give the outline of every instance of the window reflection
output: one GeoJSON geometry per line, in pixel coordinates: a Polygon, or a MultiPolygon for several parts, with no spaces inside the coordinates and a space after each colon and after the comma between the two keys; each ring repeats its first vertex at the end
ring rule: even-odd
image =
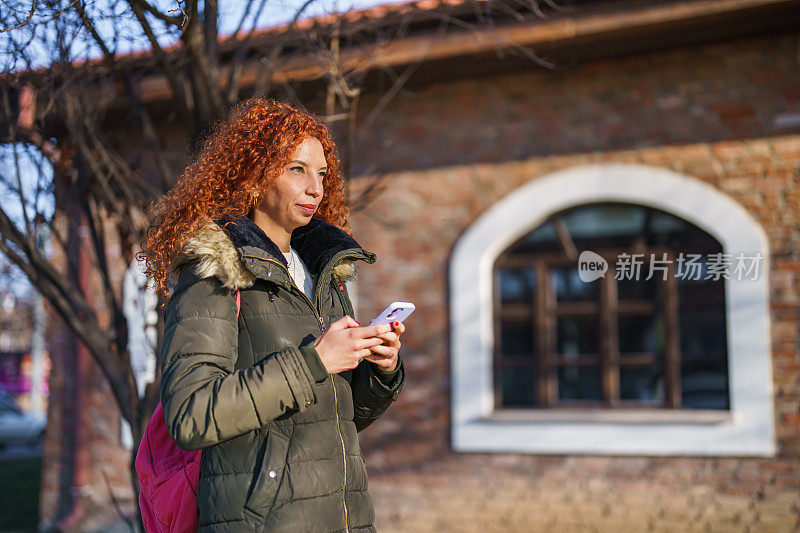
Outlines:
{"type": "Polygon", "coordinates": [[[652,366],[644,368],[628,368],[622,367],[620,370],[620,396],[622,400],[629,401],[636,401],[657,404],[663,403],[664,397],[663,368],[661,364],[657,364],[652,366]]]}
{"type": "Polygon", "coordinates": [[[511,407],[518,406],[530,407],[536,405],[536,367],[529,365],[523,366],[507,367],[500,370],[500,389],[502,392],[502,397],[501,401],[503,406],[511,407]]]}
{"type": "Polygon", "coordinates": [[[618,318],[619,330],[619,349],[620,353],[629,353],[646,352],[660,355],[663,351],[663,336],[661,315],[655,315],[633,316],[621,316],[618,318]]]}
{"type": "Polygon", "coordinates": [[[595,354],[599,353],[597,316],[580,316],[578,317],[559,317],[557,321],[557,337],[556,352],[561,355],[568,356],[575,356],[583,354],[595,354]]]}
{"type": "Polygon", "coordinates": [[[578,268],[555,268],[550,271],[550,278],[557,301],[562,302],[591,301],[596,301],[598,296],[599,289],[599,280],[589,282],[585,282],[580,279],[578,268]]]}
{"type": "Polygon", "coordinates": [[[533,357],[534,353],[533,330],[530,323],[526,321],[521,322],[504,321],[501,326],[501,353],[505,356],[514,356],[533,357]]]}
{"type": "Polygon", "coordinates": [[[571,366],[563,366],[558,369],[558,398],[562,401],[600,402],[601,398],[601,384],[599,367],[571,366]]]}
{"type": "Polygon", "coordinates": [[[649,280],[643,279],[646,278],[647,266],[642,267],[643,274],[642,278],[637,280],[625,279],[620,279],[616,280],[617,285],[618,299],[623,300],[638,299],[655,300],[658,296],[658,287],[662,277],[659,273],[655,273],[649,280]]]}
{"type": "Polygon", "coordinates": [[[502,268],[498,270],[500,294],[501,303],[531,303],[533,300],[533,293],[535,286],[535,271],[530,268],[502,268]]]}

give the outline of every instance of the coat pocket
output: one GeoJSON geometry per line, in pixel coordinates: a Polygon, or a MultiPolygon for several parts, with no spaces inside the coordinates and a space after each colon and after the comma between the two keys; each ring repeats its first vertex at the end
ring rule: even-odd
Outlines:
{"type": "Polygon", "coordinates": [[[263,438],[255,463],[253,477],[244,504],[244,512],[259,523],[264,522],[273,506],[286,470],[285,459],[285,439],[274,429],[266,428],[263,438]]]}

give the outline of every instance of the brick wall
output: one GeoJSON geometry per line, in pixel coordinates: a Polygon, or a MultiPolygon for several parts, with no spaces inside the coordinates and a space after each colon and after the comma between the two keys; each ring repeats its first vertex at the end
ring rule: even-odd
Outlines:
{"type": "MultiPolygon", "coordinates": [[[[418,305],[403,341],[408,382],[398,401],[381,420],[361,434],[381,531],[687,531],[779,531],[800,527],[800,295],[800,132],[775,129],[774,116],[800,112],[800,69],[796,60],[797,36],[786,35],[595,62],[560,73],[536,71],[478,80],[461,80],[418,89],[413,98],[394,103],[376,126],[378,140],[392,139],[388,148],[359,151],[359,164],[385,163],[387,172],[378,182],[383,193],[351,219],[360,243],[378,254],[378,263],[359,270],[359,317],[370,317],[393,299],[408,299],[418,305]],[[710,184],[740,203],[765,228],[771,252],[770,288],[771,332],[778,455],[774,458],[685,458],[562,456],[454,453],[449,442],[448,263],[454,242],[484,210],[517,187],[546,174],[573,166],[606,163],[637,163],[674,170],[710,184]]],[[[351,186],[354,198],[375,179],[365,174],[351,186]]]]}
{"type": "Polygon", "coordinates": [[[406,387],[391,411],[361,435],[381,524],[388,531],[481,531],[590,530],[611,531],[629,523],[629,530],[702,530],[707,524],[714,530],[776,531],[795,526],[800,504],[800,452],[799,443],[800,381],[798,349],[798,299],[800,232],[798,211],[786,206],[797,203],[800,190],[797,173],[800,162],[800,135],[767,139],[542,158],[482,168],[468,167],[393,175],[382,197],[368,210],[354,216],[354,229],[362,244],[379,254],[378,264],[360,269],[360,313],[364,318],[378,311],[387,300],[407,298],[419,307],[409,324],[403,348],[408,372],[406,387]],[[594,163],[620,162],[647,164],[682,172],[702,153],[716,170],[714,176],[691,174],[717,186],[743,204],[766,229],[771,249],[772,338],[778,456],[773,459],[729,458],[682,458],[457,454],[449,449],[449,373],[446,284],[447,266],[453,241],[491,202],[531,179],[559,169],[594,163]],[[742,176],[739,167],[750,165],[767,153],[763,175],[742,176]],[[413,221],[396,229],[381,225],[371,214],[413,221]],[[480,199],[449,193],[466,189],[466,184],[493,196],[480,199]],[[501,185],[495,177],[505,176],[501,185]]]}
{"type": "MultiPolygon", "coordinates": [[[[778,135],[788,131],[779,115],[800,113],[800,73],[797,62],[797,35],[787,34],[633,55],[604,60],[563,66],[554,72],[531,64],[528,70],[467,79],[446,80],[424,87],[416,86],[412,75],[407,87],[410,91],[392,100],[387,112],[380,115],[359,149],[355,168],[363,173],[372,164],[389,171],[525,159],[529,157],[683,144],[778,135]]],[[[370,110],[373,102],[364,96],[359,108],[370,110]]]]}

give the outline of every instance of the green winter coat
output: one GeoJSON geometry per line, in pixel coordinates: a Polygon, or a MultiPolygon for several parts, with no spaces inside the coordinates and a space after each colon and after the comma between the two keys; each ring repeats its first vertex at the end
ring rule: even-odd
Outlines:
{"type": "Polygon", "coordinates": [[[315,278],[314,303],[293,284],[279,249],[255,224],[245,218],[220,220],[226,231],[211,223],[192,236],[174,267],[177,282],[167,306],[161,356],[161,396],[168,430],[178,445],[187,450],[203,448],[198,495],[200,532],[266,531],[291,532],[373,531],[374,509],[369,495],[366,468],[356,433],[376,420],[397,397],[404,380],[402,359],[394,372],[387,373],[365,360],[356,369],[329,376],[312,343],[330,323],[353,311],[343,281],[353,274],[355,259],[372,263],[376,258],[339,229],[317,218],[293,233],[292,244],[315,278]],[[237,319],[235,290],[240,289],[240,313],[237,319]]]}

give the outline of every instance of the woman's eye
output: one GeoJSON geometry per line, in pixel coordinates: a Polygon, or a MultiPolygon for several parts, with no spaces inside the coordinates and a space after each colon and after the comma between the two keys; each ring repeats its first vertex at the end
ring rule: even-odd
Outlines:
{"type": "Polygon", "coordinates": [[[299,166],[294,166],[296,167],[291,167],[290,170],[298,170],[302,172],[303,170],[303,168],[299,166]]]}

